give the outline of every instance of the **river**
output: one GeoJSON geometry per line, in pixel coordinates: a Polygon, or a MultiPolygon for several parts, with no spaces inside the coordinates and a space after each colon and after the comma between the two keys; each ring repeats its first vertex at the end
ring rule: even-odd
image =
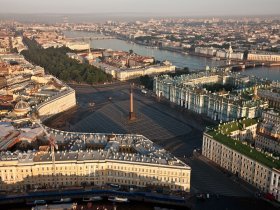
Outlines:
{"type": "MultiPolygon", "coordinates": [[[[156,59],[161,61],[166,60],[172,62],[175,66],[180,67],[189,67],[190,70],[203,70],[207,66],[213,67],[216,66],[223,65],[225,61],[216,61],[209,58],[202,57],[190,55],[186,55],[179,53],[158,49],[153,49],[140,45],[117,39],[105,39],[101,40],[91,40],[91,48],[103,48],[108,49],[128,51],[132,49],[136,53],[141,55],[152,56],[156,59]]],[[[272,80],[276,80],[280,81],[280,66],[276,67],[259,67],[247,69],[240,74],[250,75],[254,75],[258,77],[265,78],[272,80]]],[[[100,34],[92,32],[72,31],[64,31],[65,36],[70,38],[81,37],[88,37],[90,36],[92,37],[103,36],[100,34]]]]}

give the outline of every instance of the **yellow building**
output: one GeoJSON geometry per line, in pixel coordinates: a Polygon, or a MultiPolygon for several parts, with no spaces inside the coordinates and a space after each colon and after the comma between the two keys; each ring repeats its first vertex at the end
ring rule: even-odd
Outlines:
{"type": "Polygon", "coordinates": [[[175,72],[176,67],[170,63],[167,62],[166,65],[153,65],[144,67],[136,68],[120,68],[104,63],[100,63],[95,62],[93,65],[101,69],[108,74],[110,74],[115,78],[121,81],[123,81],[127,80],[141,76],[148,75],[155,75],[164,73],[168,73],[175,72]]]}
{"type": "Polygon", "coordinates": [[[213,129],[215,130],[210,130],[204,133],[203,138],[202,154],[206,157],[227,170],[266,193],[270,193],[274,195],[277,200],[280,201],[280,190],[279,186],[280,184],[279,180],[280,172],[280,162],[278,157],[269,156],[239,140],[235,140],[225,133],[225,130],[213,129]]]}
{"type": "Polygon", "coordinates": [[[99,149],[76,150],[73,148],[69,151],[59,151],[55,153],[55,165],[53,165],[51,153],[47,152],[13,153],[8,152],[1,153],[0,170],[1,180],[0,185],[0,189],[4,190],[25,189],[31,189],[45,187],[49,188],[61,186],[104,185],[109,183],[121,185],[142,187],[151,186],[158,186],[168,188],[172,190],[179,190],[190,191],[190,184],[191,168],[181,161],[143,136],[139,135],[116,135],[112,138],[110,134],[99,134],[73,133],[54,130],[51,131],[59,141],[57,142],[72,145],[71,136],[77,143],[77,138],[82,139],[88,145],[90,141],[91,146],[99,149]]]}
{"type": "Polygon", "coordinates": [[[141,76],[148,75],[154,75],[158,74],[165,73],[175,72],[175,66],[171,65],[165,66],[164,64],[163,66],[157,65],[151,65],[153,66],[141,67],[143,68],[125,69],[119,69],[115,72],[116,78],[117,79],[121,81],[123,81],[141,76]]]}
{"type": "Polygon", "coordinates": [[[249,53],[247,59],[249,61],[255,61],[272,62],[280,62],[280,54],[274,54],[266,52],[255,53],[251,52],[253,53],[249,53]]]}
{"type": "Polygon", "coordinates": [[[76,99],[75,90],[71,89],[73,88],[68,87],[67,89],[59,93],[55,96],[53,96],[48,99],[42,103],[37,106],[37,111],[40,117],[40,118],[45,119],[59,113],[67,110],[75,106],[76,104],[76,99]]]}

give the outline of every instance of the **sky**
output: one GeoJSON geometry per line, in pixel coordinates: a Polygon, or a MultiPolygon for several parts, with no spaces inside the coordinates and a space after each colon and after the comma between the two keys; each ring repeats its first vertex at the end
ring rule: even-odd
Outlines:
{"type": "Polygon", "coordinates": [[[179,16],[205,16],[209,15],[214,16],[228,15],[228,16],[251,15],[280,15],[280,0],[0,0],[0,14],[9,13],[61,13],[65,14],[74,13],[91,13],[95,14],[100,13],[129,13],[142,14],[140,13],[179,16]]]}

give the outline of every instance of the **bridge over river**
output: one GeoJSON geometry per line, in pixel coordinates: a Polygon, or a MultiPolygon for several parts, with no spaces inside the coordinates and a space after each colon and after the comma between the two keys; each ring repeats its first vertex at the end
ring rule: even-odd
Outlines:
{"type": "Polygon", "coordinates": [[[260,67],[265,66],[269,67],[274,66],[280,66],[280,63],[270,62],[251,61],[247,61],[243,62],[238,62],[240,63],[235,62],[231,64],[228,64],[219,66],[219,68],[230,68],[234,70],[241,70],[249,68],[260,67]]]}
{"type": "Polygon", "coordinates": [[[115,37],[111,36],[83,36],[79,37],[67,38],[69,40],[83,40],[83,41],[87,40],[91,41],[89,40],[102,40],[111,39],[115,39],[115,37]]]}

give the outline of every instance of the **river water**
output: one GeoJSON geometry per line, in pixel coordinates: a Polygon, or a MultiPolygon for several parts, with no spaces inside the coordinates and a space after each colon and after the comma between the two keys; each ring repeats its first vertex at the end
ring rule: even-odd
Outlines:
{"type": "MultiPolygon", "coordinates": [[[[118,50],[128,51],[132,49],[136,53],[141,55],[152,56],[156,59],[161,61],[166,60],[171,62],[178,67],[188,67],[192,70],[204,70],[206,66],[210,66],[210,67],[222,65],[224,64],[224,61],[216,61],[209,58],[202,57],[190,55],[185,55],[180,53],[172,52],[164,50],[147,48],[147,47],[122,40],[116,39],[106,39],[102,40],[91,40],[91,48],[100,48],[118,50]]],[[[247,69],[240,74],[250,75],[254,75],[258,77],[265,78],[272,80],[276,80],[280,81],[280,66],[276,67],[259,67],[255,68],[247,69]]],[[[92,32],[72,31],[64,31],[65,36],[70,38],[81,37],[97,37],[103,35],[96,33],[92,32]]]]}

